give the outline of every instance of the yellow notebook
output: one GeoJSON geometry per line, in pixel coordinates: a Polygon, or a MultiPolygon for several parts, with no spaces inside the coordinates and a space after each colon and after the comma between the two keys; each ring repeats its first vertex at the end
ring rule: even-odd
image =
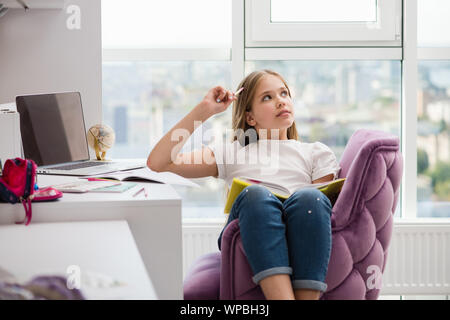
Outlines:
{"type": "MultiPolygon", "coordinates": [[[[232,184],[230,189],[228,195],[224,210],[225,215],[229,213],[236,198],[240,193],[244,189],[248,186],[255,184],[258,184],[264,186],[283,202],[285,200],[291,195],[289,190],[277,184],[265,181],[262,181],[244,177],[240,177],[238,178],[233,178],[232,184]]],[[[344,183],[346,178],[342,178],[322,183],[310,184],[306,185],[301,188],[317,188],[325,194],[329,199],[332,205],[335,203],[344,183]]]]}

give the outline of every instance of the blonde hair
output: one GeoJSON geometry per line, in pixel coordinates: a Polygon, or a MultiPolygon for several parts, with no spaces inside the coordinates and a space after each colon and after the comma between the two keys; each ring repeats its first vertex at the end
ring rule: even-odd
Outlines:
{"type": "MultiPolygon", "coordinates": [[[[243,87],[245,89],[238,95],[238,99],[234,102],[232,112],[232,125],[233,133],[231,143],[238,139],[242,146],[244,146],[255,141],[249,141],[248,136],[244,134],[248,132],[247,130],[255,130],[256,134],[256,142],[259,138],[258,135],[254,127],[249,125],[246,120],[246,112],[252,111],[252,102],[254,98],[257,86],[263,77],[267,75],[272,75],[278,77],[283,83],[287,89],[290,97],[291,97],[291,93],[289,87],[283,77],[278,73],[274,71],[265,69],[266,70],[255,71],[246,76],[241,82],[238,87],[237,90],[243,87]]],[[[292,139],[299,140],[297,129],[296,129],[295,120],[292,125],[287,130],[287,138],[292,139]]]]}
{"type": "MultiPolygon", "coordinates": [[[[242,92],[238,96],[237,100],[234,102],[232,110],[232,125],[233,133],[231,142],[238,140],[243,147],[253,142],[248,133],[252,131],[255,133],[256,141],[259,139],[258,135],[254,127],[249,125],[246,120],[246,112],[252,111],[252,102],[254,98],[258,84],[265,75],[272,75],[278,77],[283,83],[287,89],[290,97],[291,97],[291,92],[284,78],[277,72],[265,69],[263,70],[255,71],[246,76],[241,82],[236,90],[244,88],[242,92]]],[[[295,121],[287,130],[287,138],[290,139],[299,140],[299,136],[296,128],[295,121]]],[[[225,201],[228,196],[228,192],[229,192],[227,184],[225,184],[226,194],[225,201]]]]}

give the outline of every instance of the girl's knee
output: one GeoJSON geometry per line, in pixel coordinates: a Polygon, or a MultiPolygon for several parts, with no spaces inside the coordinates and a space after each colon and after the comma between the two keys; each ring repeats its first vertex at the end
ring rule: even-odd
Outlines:
{"type": "Polygon", "coordinates": [[[245,188],[241,193],[242,197],[244,201],[241,204],[241,209],[239,214],[242,219],[243,215],[247,216],[251,216],[253,218],[259,218],[263,219],[268,216],[269,209],[274,205],[273,201],[266,201],[269,200],[273,200],[269,197],[275,197],[268,189],[262,186],[256,185],[252,185],[245,188]]]}
{"type": "Polygon", "coordinates": [[[245,206],[250,205],[256,201],[259,201],[264,196],[263,187],[256,185],[252,185],[243,189],[237,197],[233,206],[245,206]]]}
{"type": "Polygon", "coordinates": [[[252,185],[247,187],[241,192],[244,193],[245,198],[246,196],[250,202],[261,200],[268,197],[272,196],[272,193],[266,188],[262,186],[258,185],[252,185]]]}
{"type": "Polygon", "coordinates": [[[315,188],[308,188],[306,189],[297,190],[291,197],[291,201],[300,205],[311,205],[315,206],[316,205],[323,206],[331,211],[331,202],[325,194],[319,190],[315,188]]]}
{"type": "Polygon", "coordinates": [[[302,189],[297,191],[288,199],[290,203],[287,203],[285,208],[287,216],[294,215],[313,216],[311,217],[320,218],[319,220],[325,219],[329,219],[331,215],[331,209],[332,209],[330,201],[327,196],[317,189],[310,188],[308,189],[302,189]]]}
{"type": "Polygon", "coordinates": [[[302,203],[306,203],[311,202],[320,201],[324,199],[328,199],[325,194],[324,194],[319,190],[315,188],[307,188],[305,189],[301,189],[294,192],[292,196],[293,200],[297,201],[301,201],[302,203]]]}

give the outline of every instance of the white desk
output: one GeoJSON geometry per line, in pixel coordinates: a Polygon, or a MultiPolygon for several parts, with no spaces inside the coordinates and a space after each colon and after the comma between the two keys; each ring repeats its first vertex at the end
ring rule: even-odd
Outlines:
{"type": "MultiPolygon", "coordinates": [[[[182,299],[182,239],[181,216],[181,199],[171,185],[154,183],[141,183],[147,187],[148,199],[142,192],[133,199],[132,194],[138,189],[134,188],[124,193],[96,193],[74,194],[65,193],[63,197],[56,202],[33,203],[33,215],[31,223],[85,221],[114,220],[126,220],[128,223],[150,278],[160,299],[182,299]]],[[[6,203],[0,203],[0,224],[12,224],[16,221],[21,221],[24,216],[24,207],[19,204],[13,205],[6,203]]],[[[73,181],[74,177],[42,175],[38,175],[38,181],[39,187],[58,184],[73,181]]]]}
{"type": "Polygon", "coordinates": [[[13,274],[19,283],[27,282],[36,276],[47,275],[60,275],[65,277],[78,287],[87,299],[103,300],[108,299],[157,299],[157,295],[149,278],[126,221],[116,221],[55,223],[34,223],[26,227],[18,225],[8,225],[0,226],[0,255],[1,267],[13,274]]]}

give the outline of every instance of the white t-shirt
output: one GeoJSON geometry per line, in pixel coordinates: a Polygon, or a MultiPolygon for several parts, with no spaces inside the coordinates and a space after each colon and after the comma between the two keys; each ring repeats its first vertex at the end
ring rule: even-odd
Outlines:
{"type": "Polygon", "coordinates": [[[321,142],[307,143],[301,142],[293,139],[287,140],[273,140],[267,139],[249,143],[246,147],[241,146],[238,140],[232,142],[216,141],[208,145],[214,154],[218,169],[218,178],[225,180],[229,188],[234,177],[246,177],[268,181],[284,186],[292,193],[299,188],[329,174],[333,174],[335,179],[337,178],[340,168],[335,156],[331,149],[321,142]]]}

